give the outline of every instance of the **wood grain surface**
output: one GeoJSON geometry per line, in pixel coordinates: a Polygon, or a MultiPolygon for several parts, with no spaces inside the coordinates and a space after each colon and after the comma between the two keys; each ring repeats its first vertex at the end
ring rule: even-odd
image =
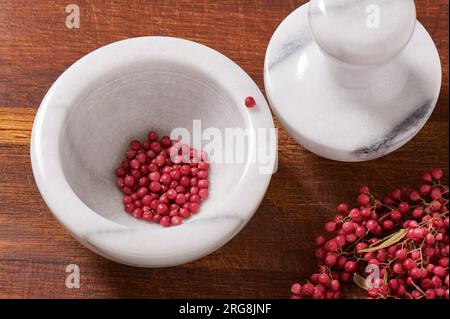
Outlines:
{"type": "MultiPolygon", "coordinates": [[[[174,268],[160,269],[141,269],[124,266],[101,258],[80,245],[56,221],[41,198],[32,176],[29,154],[30,133],[35,113],[48,88],[67,67],[92,50],[117,40],[146,35],[161,35],[181,37],[200,42],[226,54],[248,72],[263,90],[263,63],[266,48],[272,34],[282,19],[305,1],[293,0],[190,0],[116,1],[90,0],[50,1],[0,0],[0,298],[72,298],[76,297],[173,298],[284,298],[289,296],[290,285],[294,280],[305,277],[314,270],[313,239],[322,229],[324,221],[334,215],[335,206],[342,201],[354,202],[358,185],[368,182],[377,193],[396,186],[415,185],[421,170],[439,166],[448,169],[449,160],[448,81],[448,0],[416,0],[418,18],[430,32],[439,50],[444,71],[442,91],[438,105],[430,120],[419,134],[403,148],[386,157],[371,162],[352,164],[334,162],[320,158],[299,146],[281,128],[279,132],[279,170],[273,177],[267,195],[255,216],[244,230],[222,249],[198,261],[174,268]],[[81,28],[67,30],[65,8],[70,3],[79,4],[81,12],[81,28]],[[78,264],[81,270],[81,289],[65,288],[66,266],[73,263],[78,264]]],[[[347,292],[346,297],[355,297],[359,292],[347,292]]]]}

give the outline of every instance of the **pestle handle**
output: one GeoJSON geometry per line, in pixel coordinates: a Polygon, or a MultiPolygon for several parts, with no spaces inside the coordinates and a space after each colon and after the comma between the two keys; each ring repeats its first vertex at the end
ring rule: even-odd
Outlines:
{"type": "Polygon", "coordinates": [[[414,31],[416,22],[416,12],[414,0],[311,0],[309,8],[309,24],[315,40],[323,53],[345,63],[355,65],[374,65],[386,63],[399,54],[408,43],[414,31]]]}

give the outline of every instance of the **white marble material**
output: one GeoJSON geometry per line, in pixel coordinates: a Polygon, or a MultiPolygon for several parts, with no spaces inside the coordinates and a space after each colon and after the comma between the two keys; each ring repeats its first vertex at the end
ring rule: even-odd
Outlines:
{"type": "Polygon", "coordinates": [[[435,107],[441,86],[441,66],[437,50],[429,34],[419,22],[412,24],[411,19],[415,20],[414,5],[411,0],[387,1],[346,0],[337,2],[329,0],[313,0],[310,5],[306,4],[297,9],[283,21],[274,34],[267,49],[265,64],[265,87],[271,107],[283,126],[297,142],[316,154],[333,160],[355,162],[374,159],[385,155],[401,147],[417,134],[426,122],[435,107]],[[367,17],[366,6],[368,2],[380,5],[380,30],[357,30],[363,26],[361,19],[367,17]],[[391,14],[403,9],[406,13],[400,18],[391,14]],[[391,34],[385,27],[396,25],[391,34]],[[307,17],[311,17],[311,26],[307,17]],[[356,29],[350,33],[352,26],[356,29]]]}
{"type": "MultiPolygon", "coordinates": [[[[200,44],[180,39],[161,37],[142,37],[114,43],[92,52],[75,63],[54,83],[41,104],[33,126],[31,146],[31,156],[34,175],[41,194],[54,215],[80,243],[102,256],[124,264],[146,267],[161,267],[177,265],[195,260],[216,250],[236,235],[252,217],[266,192],[271,175],[261,174],[259,164],[250,160],[256,151],[256,131],[260,128],[274,128],[269,107],[256,84],[240,67],[223,55],[200,44]],[[127,144],[133,138],[143,139],[150,128],[168,136],[173,128],[184,127],[192,129],[192,120],[202,120],[202,127],[231,128],[251,128],[248,162],[237,164],[212,163],[210,171],[210,196],[202,205],[199,212],[180,226],[167,228],[134,219],[123,211],[120,192],[115,187],[114,169],[120,161],[127,144]],[[254,96],[258,106],[249,110],[243,105],[246,96],[254,96]]],[[[268,146],[275,153],[275,143],[268,146]]]]}
{"type": "Polygon", "coordinates": [[[387,61],[397,55],[408,43],[414,30],[416,22],[416,14],[414,0],[312,0],[309,6],[309,24],[315,40],[325,53],[337,60],[352,64],[363,65],[371,65],[387,61]]]}

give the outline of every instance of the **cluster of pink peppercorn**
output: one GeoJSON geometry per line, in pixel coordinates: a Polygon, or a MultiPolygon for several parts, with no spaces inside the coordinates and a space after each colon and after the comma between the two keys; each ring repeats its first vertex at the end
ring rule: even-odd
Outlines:
{"type": "Polygon", "coordinates": [[[124,210],[136,218],[154,222],[166,227],[180,225],[183,220],[198,212],[202,201],[208,197],[209,179],[208,181],[209,167],[205,153],[185,145],[181,146],[178,142],[171,140],[167,135],[158,140],[158,134],[152,131],[148,135],[148,139],[142,142],[134,140],[130,143],[130,147],[125,153],[125,158],[115,172],[116,176],[116,186],[124,193],[123,200],[124,210]]]}
{"type": "Polygon", "coordinates": [[[357,208],[350,209],[347,203],[340,204],[337,208],[339,214],[331,221],[325,224],[325,230],[329,235],[316,237],[317,248],[316,253],[319,271],[311,276],[309,281],[303,284],[296,283],[291,286],[292,299],[310,298],[319,299],[335,299],[340,297],[343,285],[353,283],[366,290],[368,299],[392,298],[425,299],[449,298],[449,218],[448,214],[449,190],[448,186],[442,184],[443,170],[437,168],[422,174],[422,185],[416,189],[412,188],[394,189],[381,200],[373,196],[367,186],[360,187],[357,208]],[[365,273],[367,264],[377,268],[379,272],[378,278],[365,273]],[[371,280],[367,282],[368,275],[371,280]]]}

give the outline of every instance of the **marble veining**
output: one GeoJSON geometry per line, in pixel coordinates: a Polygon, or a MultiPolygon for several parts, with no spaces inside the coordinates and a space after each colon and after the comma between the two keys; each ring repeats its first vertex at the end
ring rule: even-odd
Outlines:
{"type": "Polygon", "coordinates": [[[418,126],[429,113],[434,101],[428,101],[418,108],[409,116],[402,122],[397,125],[392,131],[388,133],[384,139],[380,141],[375,144],[361,149],[355,150],[355,155],[360,157],[366,156],[370,157],[374,154],[386,154],[391,149],[395,148],[399,145],[402,145],[408,141],[411,137],[409,132],[418,126]],[[397,138],[399,137],[406,133],[406,135],[402,138],[397,138]]]}
{"type": "Polygon", "coordinates": [[[277,56],[271,59],[268,66],[269,70],[275,67],[279,64],[284,62],[297,52],[304,50],[307,46],[311,44],[312,40],[311,34],[301,34],[290,42],[284,44],[282,48],[277,52],[277,56]]]}

